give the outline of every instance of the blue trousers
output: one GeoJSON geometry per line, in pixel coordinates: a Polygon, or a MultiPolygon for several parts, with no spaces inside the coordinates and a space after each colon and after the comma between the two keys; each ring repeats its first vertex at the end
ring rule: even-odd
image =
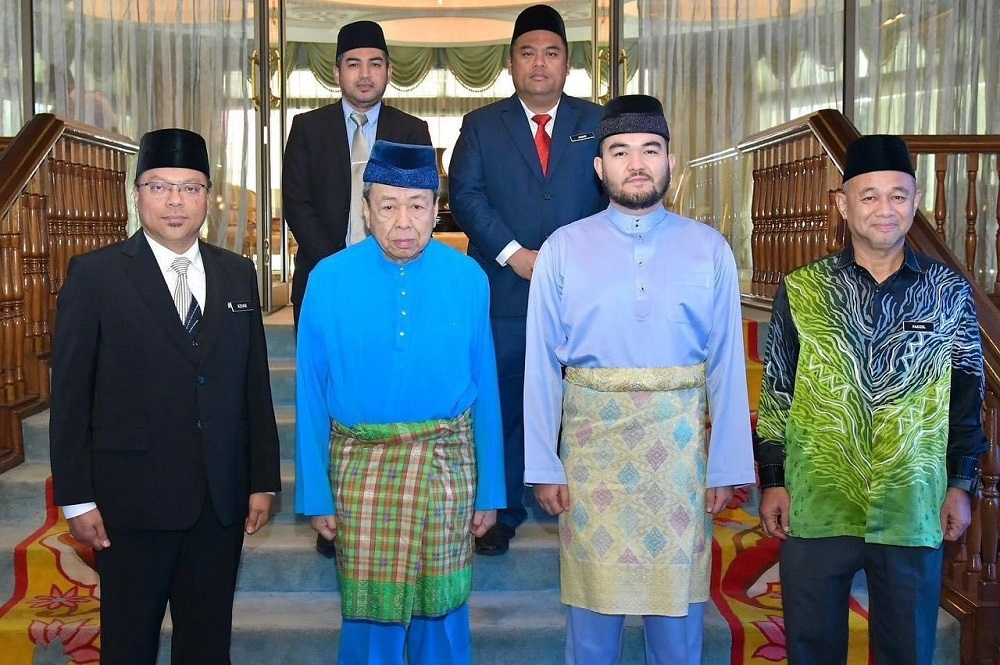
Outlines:
{"type": "Polygon", "coordinates": [[[463,605],[445,616],[432,618],[412,617],[409,627],[399,623],[385,623],[361,620],[344,619],[340,639],[338,665],[403,665],[405,651],[408,665],[471,665],[471,638],[468,604],[463,605]]]}
{"type": "Polygon", "coordinates": [[[928,665],[933,661],[941,582],[942,548],[892,546],[869,543],[858,537],[836,537],[811,539],[790,537],[781,546],[780,567],[788,660],[789,665],[841,665],[847,662],[849,601],[852,582],[857,571],[865,570],[869,592],[869,630],[870,648],[877,665],[928,665]]]}
{"type": "Polygon", "coordinates": [[[497,511],[497,522],[515,530],[526,518],[527,512],[524,503],[524,453],[523,394],[526,334],[526,316],[491,318],[491,325],[495,348],[504,443],[505,486],[507,499],[507,507],[497,511]]]}
{"type": "MultiPolygon", "coordinates": [[[[647,665],[700,665],[703,639],[704,602],[689,605],[689,613],[686,617],[643,616],[643,626],[647,665]]],[[[619,665],[626,618],[622,615],[607,615],[576,607],[569,607],[565,659],[566,665],[619,665]]]]}

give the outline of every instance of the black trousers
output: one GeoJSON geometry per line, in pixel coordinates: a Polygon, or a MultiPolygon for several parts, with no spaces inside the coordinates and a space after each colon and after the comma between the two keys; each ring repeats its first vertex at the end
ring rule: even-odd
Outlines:
{"type": "Polygon", "coordinates": [[[101,585],[101,665],[156,665],[161,624],[169,601],[172,622],[171,661],[174,665],[225,665],[229,663],[233,599],[244,534],[242,521],[230,526],[221,525],[207,497],[201,515],[191,530],[181,531],[127,530],[106,528],[112,546],[95,554],[101,585]]]}
{"type": "Polygon", "coordinates": [[[928,665],[933,661],[941,584],[942,548],[904,547],[866,543],[862,538],[842,537],[811,539],[790,537],[781,545],[780,568],[788,660],[789,665],[842,665],[847,662],[849,599],[853,577],[860,569],[866,572],[869,595],[869,632],[870,648],[876,665],[928,665]]]}

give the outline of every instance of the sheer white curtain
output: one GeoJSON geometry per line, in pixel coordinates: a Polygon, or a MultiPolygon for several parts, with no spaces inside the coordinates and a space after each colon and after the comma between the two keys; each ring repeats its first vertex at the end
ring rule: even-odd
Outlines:
{"type": "Polygon", "coordinates": [[[843,45],[843,3],[838,0],[804,0],[797,2],[754,2],[747,0],[638,0],[640,59],[640,90],[662,100],[672,132],[671,148],[681,165],[694,158],[725,150],[751,134],[820,108],[841,108],[843,45]]]}
{"type": "MultiPolygon", "coordinates": [[[[1000,4],[994,0],[887,0],[862,3],[855,27],[859,51],[856,79],[858,96],[854,103],[856,122],[861,133],[932,134],[999,134],[1000,126],[1000,4]]],[[[995,239],[997,231],[997,165],[995,157],[980,159],[976,190],[977,280],[992,287],[996,263],[995,239]]],[[[946,237],[955,255],[965,262],[967,160],[953,157],[946,183],[947,208],[946,237]]],[[[933,211],[935,194],[933,158],[918,159],[918,177],[927,194],[924,208],[933,211]]]]}
{"type": "Polygon", "coordinates": [[[207,240],[240,252],[254,185],[248,178],[247,152],[253,141],[253,115],[246,89],[247,61],[254,37],[252,16],[248,13],[248,3],[241,0],[80,0],[33,0],[36,111],[48,111],[138,139],[147,130],[179,126],[204,135],[213,167],[214,202],[205,231],[207,240]]]}
{"type": "Polygon", "coordinates": [[[17,1],[0,2],[0,136],[13,136],[22,126],[22,107],[23,91],[22,78],[20,5],[17,1]]]}
{"type": "Polygon", "coordinates": [[[843,3],[838,0],[810,0],[771,2],[740,0],[638,0],[639,60],[639,91],[661,99],[671,130],[671,151],[678,156],[673,189],[667,199],[674,203],[677,190],[685,190],[682,213],[712,224],[726,237],[732,247],[743,278],[748,278],[752,266],[750,204],[751,190],[750,163],[736,155],[711,168],[710,185],[692,189],[682,182],[692,175],[684,170],[691,160],[731,149],[748,136],[821,108],[840,108],[843,85],[843,3]]]}

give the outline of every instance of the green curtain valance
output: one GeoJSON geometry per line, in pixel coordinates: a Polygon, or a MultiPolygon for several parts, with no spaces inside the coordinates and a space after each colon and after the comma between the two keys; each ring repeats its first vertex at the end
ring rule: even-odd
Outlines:
{"type": "MultiPolygon", "coordinates": [[[[405,90],[415,88],[433,69],[448,69],[462,86],[473,92],[480,92],[490,88],[506,67],[509,47],[506,43],[482,46],[450,47],[413,47],[393,46],[391,50],[392,82],[396,87],[405,90]]],[[[288,42],[286,56],[286,75],[294,70],[309,70],[324,85],[335,88],[333,73],[336,59],[336,44],[322,43],[288,42]]],[[[569,48],[570,66],[592,72],[592,49],[589,41],[571,43],[569,48]]],[[[636,40],[628,40],[624,47],[628,55],[627,80],[634,76],[638,63],[638,45],[636,40]]],[[[601,62],[602,79],[607,79],[607,62],[601,62]]]]}

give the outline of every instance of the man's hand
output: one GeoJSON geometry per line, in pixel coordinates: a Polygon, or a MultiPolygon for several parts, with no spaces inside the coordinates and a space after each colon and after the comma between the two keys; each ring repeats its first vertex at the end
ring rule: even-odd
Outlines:
{"type": "Polygon", "coordinates": [[[722,487],[707,488],[706,511],[711,514],[717,514],[724,509],[734,495],[735,489],[733,486],[722,486],[722,487]]]}
{"type": "Polygon", "coordinates": [[[496,523],[496,510],[480,511],[476,510],[474,513],[470,528],[470,531],[473,536],[480,537],[484,535],[488,529],[496,523]]]}
{"type": "Polygon", "coordinates": [[[971,499],[966,491],[958,488],[948,488],[940,513],[941,525],[945,541],[956,541],[965,531],[971,522],[971,499]]]}
{"type": "Polygon", "coordinates": [[[95,508],[78,516],[67,520],[72,536],[80,542],[98,551],[110,547],[111,543],[105,531],[102,516],[99,509],[95,508]]]}
{"type": "Polygon", "coordinates": [[[570,509],[570,499],[567,485],[563,484],[534,484],[534,492],[536,499],[542,508],[548,513],[555,516],[570,509]]]}
{"type": "Polygon", "coordinates": [[[537,251],[526,249],[522,247],[517,250],[508,258],[507,263],[518,276],[525,280],[530,281],[533,273],[534,266],[537,256],[537,251]]]}
{"type": "Polygon", "coordinates": [[[266,525],[270,518],[272,505],[274,496],[266,492],[252,493],[249,498],[249,510],[245,525],[245,530],[247,534],[253,534],[266,525]]]}
{"type": "Polygon", "coordinates": [[[790,496],[786,488],[782,487],[765,488],[762,492],[759,509],[759,515],[764,532],[768,535],[785,541],[790,531],[789,515],[790,511],[790,496]]]}
{"type": "Polygon", "coordinates": [[[327,540],[332,541],[335,539],[337,531],[337,524],[335,515],[329,515],[325,516],[314,516],[310,518],[310,526],[327,540]]]}

